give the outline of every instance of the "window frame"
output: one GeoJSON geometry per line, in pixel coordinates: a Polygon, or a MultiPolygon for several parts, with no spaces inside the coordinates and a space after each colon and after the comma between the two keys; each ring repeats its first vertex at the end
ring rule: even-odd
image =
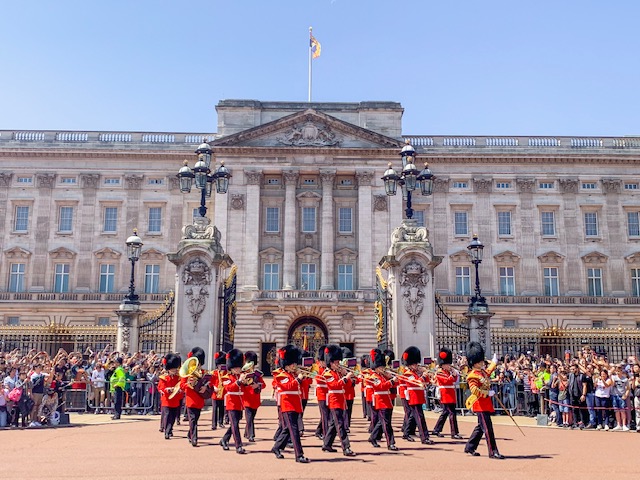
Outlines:
{"type": "Polygon", "coordinates": [[[58,232],[56,233],[68,234],[73,232],[74,214],[75,208],[71,205],[60,205],[58,209],[58,232]],[[69,208],[71,212],[70,218],[65,218],[62,211],[67,211],[69,208]],[[63,222],[65,222],[68,221],[68,229],[63,228],[67,225],[63,225],[63,222]]]}
{"type": "Polygon", "coordinates": [[[499,295],[504,296],[515,296],[516,294],[515,267],[511,266],[498,266],[499,291],[499,295]],[[508,270],[510,270],[511,275],[508,275],[508,270]]]}
{"type": "Polygon", "coordinates": [[[7,291],[13,293],[20,293],[26,291],[26,286],[25,282],[26,278],[26,263],[20,262],[11,262],[9,265],[9,279],[7,291]],[[14,271],[14,267],[18,267],[18,271],[14,271]],[[20,271],[20,266],[22,267],[21,271],[20,271]]]}
{"type": "MultiPolygon", "coordinates": [[[[280,206],[265,206],[265,221],[264,230],[266,234],[280,234],[280,217],[281,219],[280,210],[280,206]],[[275,221],[276,227],[275,229],[270,229],[270,222],[274,222],[274,218],[270,218],[270,210],[272,214],[275,213],[276,215],[275,221]]],[[[274,223],[271,223],[272,228],[274,223]]]]}
{"type": "Polygon", "coordinates": [[[263,284],[263,290],[271,291],[276,290],[280,290],[280,264],[276,262],[265,262],[262,269],[263,273],[263,278],[262,276],[263,284]],[[275,278],[276,284],[274,289],[273,283],[275,278]],[[270,272],[267,272],[268,266],[269,268],[270,272]]]}
{"type": "Polygon", "coordinates": [[[513,237],[513,216],[511,210],[498,210],[496,219],[497,221],[497,233],[499,238],[505,238],[505,237],[509,238],[513,237]],[[502,228],[504,224],[501,217],[508,214],[508,232],[503,232],[502,228]]]}
{"type": "Polygon", "coordinates": [[[354,270],[355,272],[354,264],[350,263],[345,263],[343,264],[339,264],[337,269],[338,273],[338,279],[337,286],[339,291],[350,291],[354,290],[354,270]],[[346,271],[350,269],[350,272],[346,271]]]}
{"type": "Polygon", "coordinates": [[[115,264],[111,263],[101,263],[99,267],[99,274],[98,293],[115,293],[115,264]],[[103,267],[112,267],[112,271],[103,272],[103,267]],[[103,290],[103,276],[105,279],[105,287],[103,290]],[[109,287],[109,279],[111,279],[111,290],[109,287]]]}
{"type": "Polygon", "coordinates": [[[353,207],[349,206],[338,206],[338,235],[352,235],[354,232],[353,225],[354,221],[353,216],[353,207]],[[343,222],[345,222],[344,227],[347,221],[349,222],[349,230],[343,229],[343,222]],[[343,218],[343,213],[348,213],[348,220],[345,215],[343,218]]]}
{"type": "Polygon", "coordinates": [[[160,274],[161,264],[156,264],[149,263],[145,264],[144,277],[144,294],[154,294],[159,293],[160,289],[160,274]],[[152,271],[149,270],[151,266],[152,271]]]}
{"type": "Polygon", "coordinates": [[[549,238],[553,238],[557,237],[556,213],[555,210],[540,210],[540,232],[542,237],[549,238]],[[551,215],[551,222],[545,221],[544,216],[547,215],[551,215]],[[545,232],[545,227],[550,225],[553,232],[545,232]]]}
{"type": "Polygon", "coordinates": [[[148,207],[147,212],[147,233],[156,235],[162,233],[163,207],[161,206],[153,205],[148,207]],[[152,212],[158,212],[158,218],[152,218],[152,212]],[[153,225],[154,229],[151,229],[153,225]]]}
{"type": "Polygon", "coordinates": [[[560,296],[559,268],[556,266],[543,266],[543,296],[547,297],[551,297],[560,296]],[[555,275],[552,274],[551,270],[555,270],[555,275]],[[549,274],[547,274],[547,270],[549,270],[549,274]]]}
{"type": "Polygon", "coordinates": [[[103,207],[103,228],[102,232],[109,234],[114,234],[118,232],[118,221],[119,207],[117,206],[107,205],[103,207]],[[114,229],[112,230],[107,229],[108,225],[107,221],[108,222],[112,221],[114,222],[114,229]],[[115,211],[115,218],[112,219],[108,218],[108,213],[111,211],[115,211]]]}
{"type": "Polygon", "coordinates": [[[302,209],[302,220],[301,218],[302,227],[301,229],[302,233],[317,233],[317,207],[313,206],[303,206],[302,209]],[[307,212],[313,212],[313,218],[311,219],[307,218],[307,212]],[[311,226],[313,228],[307,228],[311,226]],[[309,224],[306,222],[310,222],[309,224]]]}
{"type": "Polygon", "coordinates": [[[455,266],[455,289],[456,295],[462,295],[471,296],[471,266],[460,265],[462,266],[455,266]]]}
{"type": "Polygon", "coordinates": [[[454,216],[453,220],[454,228],[454,237],[469,237],[469,210],[453,210],[454,216]],[[465,233],[458,232],[458,226],[463,224],[462,222],[458,222],[458,214],[465,216],[464,227],[465,225],[465,233]]]}
{"type": "Polygon", "coordinates": [[[31,205],[17,204],[14,208],[14,213],[13,232],[18,233],[28,233],[29,231],[30,216],[31,210],[31,205]],[[20,213],[25,211],[26,208],[26,217],[20,213]],[[23,224],[18,222],[25,222],[24,228],[21,228],[23,224]]]}
{"type": "Polygon", "coordinates": [[[317,290],[317,263],[300,263],[300,290],[317,290]]]}
{"type": "Polygon", "coordinates": [[[584,211],[583,214],[584,233],[585,237],[590,238],[598,238],[600,235],[599,229],[599,225],[598,212],[596,211],[584,211]],[[594,215],[595,222],[587,222],[587,216],[594,215]],[[589,233],[590,226],[595,228],[595,233],[589,233]]]}
{"type": "Polygon", "coordinates": [[[603,269],[600,267],[587,267],[587,295],[591,297],[600,297],[604,296],[603,273],[603,269]],[[595,275],[597,270],[599,275],[595,275]],[[599,286],[599,294],[598,292],[598,288],[599,286]]]}
{"type": "Polygon", "coordinates": [[[53,287],[54,293],[68,293],[70,290],[70,269],[71,265],[68,263],[54,263],[54,280],[53,287]],[[63,268],[63,271],[58,271],[60,266],[63,268]]]}

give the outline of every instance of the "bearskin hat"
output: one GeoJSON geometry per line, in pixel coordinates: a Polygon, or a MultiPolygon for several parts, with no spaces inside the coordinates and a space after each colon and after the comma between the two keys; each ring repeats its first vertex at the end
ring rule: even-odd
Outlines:
{"type": "Polygon", "coordinates": [[[385,357],[387,366],[391,365],[391,364],[395,359],[395,355],[393,351],[389,349],[385,349],[383,352],[383,353],[385,357]]]}
{"type": "Polygon", "coordinates": [[[248,351],[244,352],[244,359],[245,363],[252,362],[253,362],[254,366],[256,366],[258,362],[258,357],[256,352],[252,351],[248,351]]]}
{"type": "Polygon", "coordinates": [[[203,366],[205,361],[205,353],[203,349],[199,347],[193,347],[188,356],[189,358],[192,357],[196,357],[198,360],[200,365],[203,366]]]}
{"type": "Polygon", "coordinates": [[[483,346],[479,342],[471,341],[467,346],[466,352],[467,362],[469,366],[473,366],[477,363],[485,361],[485,352],[483,346]]]}
{"type": "Polygon", "coordinates": [[[343,358],[352,358],[353,356],[353,354],[351,350],[347,347],[343,347],[345,346],[341,347],[343,358]]]}
{"type": "Polygon", "coordinates": [[[223,351],[219,351],[214,354],[214,359],[216,367],[217,366],[222,365],[226,365],[226,353],[223,351]]]}
{"type": "Polygon", "coordinates": [[[335,361],[339,361],[343,359],[343,353],[341,348],[336,345],[332,344],[326,346],[324,352],[324,358],[326,363],[329,364],[335,361]]]}
{"type": "Polygon", "coordinates": [[[384,353],[379,349],[372,349],[370,352],[370,368],[374,369],[380,367],[386,367],[386,359],[384,353]]]}
{"type": "Polygon", "coordinates": [[[413,346],[409,346],[403,353],[402,358],[402,363],[407,366],[414,365],[420,363],[421,359],[421,351],[417,347],[413,346]]]}
{"type": "Polygon", "coordinates": [[[176,355],[172,353],[168,353],[163,359],[163,363],[167,371],[168,370],[180,368],[182,362],[180,356],[176,355]]]}
{"type": "Polygon", "coordinates": [[[449,348],[445,347],[442,347],[438,355],[438,365],[448,364],[452,364],[453,362],[452,352],[449,348]]]}
{"type": "Polygon", "coordinates": [[[226,361],[227,369],[235,368],[238,367],[242,367],[244,364],[244,358],[243,354],[240,350],[236,349],[231,349],[226,355],[226,361]]]}
{"type": "Polygon", "coordinates": [[[299,364],[301,356],[301,351],[296,345],[289,344],[284,347],[280,350],[281,364],[283,368],[290,365],[294,364],[299,364]]]}
{"type": "Polygon", "coordinates": [[[363,368],[369,368],[370,360],[370,359],[369,355],[362,355],[361,357],[360,366],[363,368]]]}
{"type": "Polygon", "coordinates": [[[327,346],[328,345],[323,345],[319,347],[317,353],[316,360],[321,361],[325,361],[325,350],[327,346]]]}

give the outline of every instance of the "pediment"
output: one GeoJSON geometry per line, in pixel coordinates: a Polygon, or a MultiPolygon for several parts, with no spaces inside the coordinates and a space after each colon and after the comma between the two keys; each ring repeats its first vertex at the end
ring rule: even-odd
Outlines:
{"type": "Polygon", "coordinates": [[[9,249],[4,252],[7,259],[26,259],[31,256],[31,252],[27,250],[17,246],[9,249]]]}
{"type": "Polygon", "coordinates": [[[142,252],[140,256],[141,259],[146,261],[147,260],[161,260],[165,259],[166,255],[162,252],[154,248],[150,248],[143,251],[142,252]]]}
{"type": "Polygon", "coordinates": [[[539,262],[547,264],[558,264],[564,261],[564,255],[554,251],[550,251],[545,253],[538,256],[539,262]]]}
{"type": "Polygon", "coordinates": [[[99,259],[118,259],[121,257],[121,253],[112,249],[108,247],[106,247],[94,252],[94,255],[99,259]]]}
{"type": "Polygon", "coordinates": [[[355,262],[358,255],[356,251],[345,247],[336,251],[334,254],[334,257],[337,262],[346,264],[355,262]]]}
{"type": "Polygon", "coordinates": [[[50,257],[53,259],[72,259],[76,256],[76,252],[75,252],[64,247],[59,247],[49,252],[50,257]]]}
{"type": "Polygon", "coordinates": [[[214,149],[218,147],[291,148],[316,148],[395,149],[401,148],[403,144],[401,141],[372,131],[344,121],[313,109],[308,109],[213,141],[211,145],[214,149]]]}
{"type": "Polygon", "coordinates": [[[318,260],[321,256],[321,252],[311,247],[307,247],[300,250],[296,253],[298,259],[302,262],[307,263],[311,263],[318,260]]]}
{"type": "Polygon", "coordinates": [[[507,251],[502,252],[495,255],[494,256],[495,261],[500,264],[504,265],[505,264],[510,264],[512,265],[518,263],[521,257],[517,254],[511,251],[507,250],[507,251]]]}
{"type": "Polygon", "coordinates": [[[267,263],[275,263],[283,258],[283,252],[273,247],[269,247],[259,252],[259,255],[262,260],[267,263]]]}
{"type": "Polygon", "coordinates": [[[584,255],[581,257],[585,264],[602,264],[607,262],[608,256],[601,253],[597,251],[594,251],[584,255]]]}
{"type": "Polygon", "coordinates": [[[449,258],[454,262],[467,262],[467,264],[470,260],[470,256],[468,250],[461,250],[449,256],[449,258]]]}
{"type": "Polygon", "coordinates": [[[640,252],[635,252],[625,257],[625,259],[628,263],[633,264],[640,264],[640,252]]]}

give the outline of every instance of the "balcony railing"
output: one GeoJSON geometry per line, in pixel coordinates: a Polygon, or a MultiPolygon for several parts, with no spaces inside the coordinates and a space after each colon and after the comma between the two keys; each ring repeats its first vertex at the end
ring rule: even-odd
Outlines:
{"type": "Polygon", "coordinates": [[[272,300],[285,301],[289,300],[330,301],[375,301],[375,291],[354,290],[350,291],[318,290],[266,290],[257,292],[253,299],[258,300],[272,300]]]}
{"type": "MultiPolygon", "coordinates": [[[[487,302],[490,306],[493,305],[512,304],[517,305],[562,305],[566,304],[573,305],[640,305],[640,297],[604,297],[582,296],[487,296],[487,302]]],[[[462,295],[440,295],[442,304],[469,304],[471,296],[462,295]]]]}
{"type": "Polygon", "coordinates": [[[139,145],[148,146],[152,144],[168,144],[178,146],[191,146],[216,139],[216,133],[184,133],[162,132],[116,132],[74,131],[53,131],[49,130],[35,131],[24,131],[0,130],[0,145],[16,147],[27,144],[32,148],[37,143],[60,147],[68,145],[92,147],[116,147],[120,145],[139,145]]]}
{"type": "MultiPolygon", "coordinates": [[[[0,292],[0,302],[15,301],[56,302],[121,302],[127,293],[63,293],[41,292],[0,292]]],[[[156,294],[138,294],[140,302],[163,302],[167,294],[165,293],[158,293],[156,294]]]]}

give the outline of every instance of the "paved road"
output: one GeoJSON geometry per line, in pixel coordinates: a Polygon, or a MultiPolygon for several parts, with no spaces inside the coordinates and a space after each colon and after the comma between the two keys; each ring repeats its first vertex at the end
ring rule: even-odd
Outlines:
{"type": "MultiPolygon", "coordinates": [[[[303,479],[313,480],[414,478],[419,479],[481,479],[497,476],[510,479],[571,478],[586,474],[588,478],[608,478],[614,471],[617,478],[637,474],[639,466],[637,455],[640,450],[640,435],[635,433],[594,431],[569,431],[552,427],[533,427],[531,419],[519,419],[524,425],[525,437],[503,417],[495,417],[499,450],[509,458],[502,461],[487,459],[485,443],[480,446],[481,457],[471,457],[463,453],[464,442],[441,437],[433,447],[398,439],[399,452],[390,452],[384,447],[375,450],[367,441],[366,425],[358,406],[354,411],[354,422],[350,437],[357,456],[353,458],[322,452],[320,441],[311,435],[303,438],[305,453],[311,460],[310,464],[296,464],[292,451],[285,451],[285,460],[278,460],[270,452],[276,421],[275,406],[262,406],[258,413],[257,442],[245,445],[248,455],[237,455],[234,450],[225,451],[217,444],[223,432],[209,430],[210,412],[204,412],[200,424],[200,444],[196,449],[186,442],[186,426],[177,427],[175,437],[167,442],[158,430],[159,416],[130,416],[114,423],[102,415],[73,415],[74,427],[53,429],[7,430],[0,432],[3,477],[15,479],[57,479],[68,478],[97,480],[118,478],[153,479],[250,479],[254,480],[303,479]]],[[[473,417],[460,418],[461,433],[468,437],[475,424],[473,417]]],[[[315,425],[318,418],[316,405],[309,404],[307,425],[315,425]]],[[[399,424],[401,411],[397,408],[393,424],[399,424]]],[[[428,423],[431,428],[436,421],[430,413],[428,423]]]]}

